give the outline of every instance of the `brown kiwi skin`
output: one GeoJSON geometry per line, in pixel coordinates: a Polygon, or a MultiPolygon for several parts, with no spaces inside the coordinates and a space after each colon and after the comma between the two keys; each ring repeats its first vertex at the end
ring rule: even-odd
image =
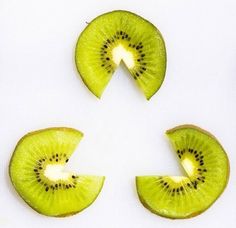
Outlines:
{"type": "MultiPolygon", "coordinates": [[[[79,36],[76,43],[75,50],[74,54],[75,53],[74,57],[75,63],[76,68],[80,76],[81,74],[78,67],[76,63],[77,58],[76,57],[76,52],[80,37],[83,33],[84,30],[89,27],[92,22],[97,19],[108,14],[116,12],[126,12],[143,19],[145,21],[150,24],[156,29],[160,36],[163,42],[164,47],[165,51],[165,67],[164,76],[161,83],[154,93],[153,92],[152,96],[148,97],[145,96],[148,101],[154,96],[161,87],[164,81],[166,73],[167,63],[167,55],[165,42],[163,37],[161,33],[157,27],[149,21],[141,16],[132,12],[125,10],[115,10],[113,11],[107,12],[100,15],[94,18],[91,22],[87,23],[87,25],[79,36]]],[[[83,78],[84,77],[79,77],[81,78],[83,82],[86,86],[92,93],[93,94],[99,99],[101,99],[101,97],[105,89],[105,87],[103,91],[102,91],[100,95],[94,94],[94,93],[87,84],[83,78]]]]}
{"type": "Polygon", "coordinates": [[[228,168],[227,173],[227,177],[224,188],[222,190],[218,196],[208,207],[203,210],[198,211],[193,213],[186,216],[174,217],[164,215],[159,213],[151,208],[145,201],[142,197],[138,190],[137,177],[136,178],[136,187],[139,199],[143,205],[143,206],[149,210],[153,213],[165,218],[174,219],[172,220],[179,219],[185,219],[192,218],[202,213],[212,206],[215,202],[222,194],[226,187],[228,183],[230,174],[230,165],[228,157],[224,149],[216,137],[209,132],[199,127],[192,124],[183,124],[168,130],[166,132],[167,135],[177,130],[181,129],[185,129],[191,128],[204,132],[204,133],[212,138],[217,141],[217,142],[220,146],[225,154],[225,156],[227,160],[228,168]]]}
{"type": "MultiPolygon", "coordinates": [[[[13,183],[12,178],[10,172],[11,162],[15,152],[18,147],[24,139],[28,137],[39,133],[42,132],[49,130],[53,130],[68,131],[76,131],[80,133],[82,138],[84,134],[80,131],[76,129],[72,128],[64,127],[50,127],[52,128],[47,128],[38,130],[28,133],[21,138],[18,142],[11,157],[9,164],[8,170],[9,176],[11,180],[11,182],[14,186],[14,181],[13,183]]],[[[34,208],[28,203],[26,199],[25,199],[17,192],[15,188],[14,188],[20,198],[24,200],[32,209],[40,214],[48,217],[48,216],[52,217],[56,217],[61,218],[71,216],[76,214],[82,211],[91,205],[97,198],[99,194],[94,199],[91,203],[81,210],[74,212],[58,215],[54,216],[48,215],[46,215],[42,213],[35,208],[34,208]]],[[[105,178],[104,176],[103,181],[103,182],[99,192],[100,193],[104,184],[105,178]]]]}

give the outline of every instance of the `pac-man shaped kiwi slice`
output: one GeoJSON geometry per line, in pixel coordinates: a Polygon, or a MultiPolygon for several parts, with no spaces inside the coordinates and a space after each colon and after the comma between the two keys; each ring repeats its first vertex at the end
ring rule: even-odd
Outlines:
{"type": "Polygon", "coordinates": [[[69,128],[50,128],[30,133],[22,138],[17,145],[11,159],[9,169],[10,178],[15,189],[28,205],[40,213],[49,216],[57,216],[59,217],[71,215],[81,211],[94,202],[101,190],[104,182],[104,177],[100,176],[81,175],[64,170],[65,166],[81,139],[83,135],[80,131],[69,128]]]}
{"type": "Polygon", "coordinates": [[[162,84],[165,76],[166,66],[166,51],[164,41],[160,32],[155,26],[145,19],[131,12],[119,10],[103,14],[94,19],[84,30],[79,37],[76,48],[75,55],[76,66],[84,82],[91,92],[99,98],[100,98],[104,90],[121,61],[123,61],[138,86],[143,92],[147,99],[150,99],[158,90],[162,84]]]}
{"type": "Polygon", "coordinates": [[[185,171],[186,175],[180,176],[142,176],[136,177],[136,184],[139,197],[144,206],[154,213],[169,218],[187,218],[195,216],[201,213],[211,206],[221,194],[227,185],[229,174],[229,162],[226,153],[221,145],[214,136],[204,130],[192,125],[182,125],[167,131],[167,135],[171,141],[181,164],[185,171]]]}

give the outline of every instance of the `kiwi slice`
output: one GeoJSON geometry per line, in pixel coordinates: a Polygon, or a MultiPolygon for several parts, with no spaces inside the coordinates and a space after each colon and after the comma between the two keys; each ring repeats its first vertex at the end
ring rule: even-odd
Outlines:
{"type": "Polygon", "coordinates": [[[100,176],[95,176],[79,175],[64,170],[65,165],[76,148],[83,135],[80,131],[69,128],[50,128],[30,133],[23,137],[18,143],[12,156],[9,167],[9,172],[12,183],[18,193],[24,200],[27,204],[40,213],[49,216],[63,217],[77,213],[89,206],[96,199],[102,188],[104,181],[104,177],[100,176]]]}
{"type": "Polygon", "coordinates": [[[104,90],[121,61],[123,61],[139,87],[143,92],[148,100],[158,91],[164,79],[166,68],[166,53],[164,41],[160,32],[153,24],[141,17],[133,13],[126,11],[119,10],[117,11],[109,12],[99,16],[92,21],[84,30],[78,39],[75,54],[75,60],[77,68],[84,82],[93,94],[100,98],[104,90]]]}
{"type": "Polygon", "coordinates": [[[229,162],[226,154],[223,148],[214,136],[204,130],[192,125],[181,125],[166,132],[166,133],[173,145],[173,147],[186,174],[183,176],[142,176],[136,177],[136,184],[139,197],[144,206],[155,214],[170,218],[187,218],[195,216],[201,213],[211,206],[224,190],[227,184],[229,175],[229,162]]]}

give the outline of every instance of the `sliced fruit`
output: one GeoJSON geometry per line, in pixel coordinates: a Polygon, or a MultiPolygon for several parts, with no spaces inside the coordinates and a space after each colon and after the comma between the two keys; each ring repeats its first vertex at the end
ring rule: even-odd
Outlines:
{"type": "Polygon", "coordinates": [[[20,196],[35,210],[42,214],[50,216],[66,216],[74,214],[81,211],[90,205],[96,199],[102,188],[105,177],[99,176],[78,175],[72,172],[65,171],[64,168],[69,159],[83,136],[83,134],[75,129],[67,128],[50,128],[30,133],[25,136],[18,142],[10,162],[9,169],[10,178],[14,187],[20,196]]]}
{"type": "Polygon", "coordinates": [[[144,206],[152,212],[165,217],[172,218],[186,218],[195,216],[201,213],[211,206],[224,190],[227,184],[229,175],[229,164],[227,156],[223,148],[214,136],[204,130],[192,125],[182,125],[167,131],[167,135],[171,141],[179,159],[181,164],[186,172],[186,176],[142,176],[136,177],[136,184],[139,197],[144,206]]]}
{"type": "Polygon", "coordinates": [[[140,88],[144,93],[147,99],[150,99],[157,91],[160,87],[164,79],[166,68],[166,53],[164,41],[160,32],[154,25],[136,14],[126,11],[119,10],[104,14],[94,19],[83,31],[78,40],[75,53],[75,59],[77,68],[84,82],[93,94],[100,98],[104,90],[111,78],[113,73],[119,65],[121,61],[123,61],[140,88]]]}

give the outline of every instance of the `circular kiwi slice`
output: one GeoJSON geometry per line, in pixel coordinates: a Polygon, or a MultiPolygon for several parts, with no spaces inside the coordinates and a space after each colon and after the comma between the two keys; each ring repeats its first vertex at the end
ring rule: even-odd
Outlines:
{"type": "Polygon", "coordinates": [[[105,177],[99,176],[78,175],[72,172],[65,171],[64,168],[69,159],[83,136],[83,134],[77,130],[69,128],[50,128],[30,133],[25,136],[18,142],[10,162],[9,169],[10,178],[16,190],[26,203],[38,212],[45,215],[63,217],[77,213],[89,206],[96,199],[102,188],[105,177]]]}
{"type": "Polygon", "coordinates": [[[100,98],[105,88],[119,64],[123,61],[139,87],[143,92],[148,100],[158,91],[164,79],[166,68],[166,51],[164,41],[161,34],[155,26],[143,18],[131,12],[119,10],[103,14],[94,19],[84,30],[78,39],[75,54],[75,60],[77,68],[84,82],[93,94],[100,98]]]}
{"type": "Polygon", "coordinates": [[[227,184],[229,175],[229,162],[226,154],[223,148],[214,136],[204,130],[192,125],[182,125],[167,131],[166,133],[172,143],[172,144],[186,175],[182,176],[142,176],[136,177],[136,184],[139,197],[144,206],[155,214],[170,218],[187,218],[195,216],[201,213],[211,206],[224,190],[227,184]]]}

